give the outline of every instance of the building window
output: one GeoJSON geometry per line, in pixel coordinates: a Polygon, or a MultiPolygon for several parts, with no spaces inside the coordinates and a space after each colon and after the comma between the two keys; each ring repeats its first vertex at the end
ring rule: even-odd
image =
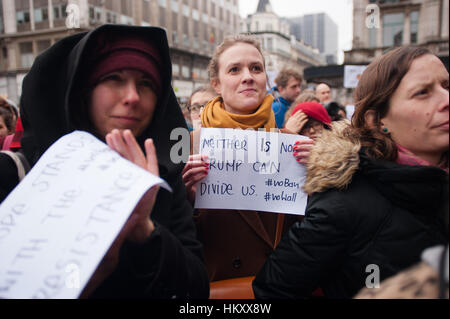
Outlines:
{"type": "Polygon", "coordinates": [[[402,45],[403,39],[404,15],[403,13],[393,13],[391,14],[387,14],[383,15],[383,46],[387,47],[388,46],[397,46],[402,45]]]}
{"type": "Polygon", "coordinates": [[[419,17],[419,13],[418,11],[414,11],[410,13],[410,31],[411,29],[410,40],[411,44],[417,44],[418,40],[418,31],[419,17]]]}
{"type": "Polygon", "coordinates": [[[186,66],[182,66],[182,77],[186,78],[190,78],[190,72],[189,67],[186,66]]]}
{"type": "Polygon", "coordinates": [[[34,10],[34,16],[35,22],[40,22],[49,20],[48,19],[48,8],[39,8],[34,10]]]}
{"type": "Polygon", "coordinates": [[[192,77],[195,81],[195,79],[199,79],[201,75],[200,73],[200,69],[198,68],[193,68],[192,77]]]}
{"type": "Polygon", "coordinates": [[[205,67],[205,69],[201,69],[201,76],[202,78],[207,80],[208,78],[208,73],[206,69],[205,67]]]}
{"type": "Polygon", "coordinates": [[[90,20],[95,20],[95,11],[93,6],[89,6],[89,16],[90,20]]]}
{"type": "Polygon", "coordinates": [[[48,7],[45,7],[41,9],[42,11],[43,20],[46,21],[49,19],[48,7]]]}
{"type": "Polygon", "coordinates": [[[179,11],[179,7],[178,2],[177,0],[172,0],[171,3],[171,7],[172,11],[177,12],[179,11]]]}
{"type": "Polygon", "coordinates": [[[172,33],[172,40],[173,44],[177,44],[178,42],[178,38],[177,33],[178,32],[174,31],[172,33]]]}
{"type": "Polygon", "coordinates": [[[187,34],[183,34],[183,45],[187,47],[191,46],[190,45],[189,36],[187,34]]]}
{"type": "Polygon", "coordinates": [[[164,8],[163,7],[159,7],[159,26],[164,27],[168,26],[166,24],[166,12],[164,8]]]}
{"type": "Polygon", "coordinates": [[[200,44],[198,38],[195,37],[193,43],[193,45],[194,49],[198,49],[200,48],[200,44]]]}
{"type": "Polygon", "coordinates": [[[269,51],[273,51],[273,39],[271,38],[267,38],[267,50],[269,51]]]}
{"type": "Polygon", "coordinates": [[[190,15],[190,11],[189,6],[188,6],[184,4],[182,6],[182,12],[185,17],[189,17],[190,15]]]}
{"type": "Polygon", "coordinates": [[[165,0],[158,0],[158,5],[165,8],[167,7],[167,1],[165,0]]]}
{"type": "Polygon", "coordinates": [[[24,42],[19,44],[20,53],[21,59],[21,64],[22,68],[29,68],[32,66],[34,59],[32,42],[24,42]]]}
{"type": "Polygon", "coordinates": [[[29,11],[20,11],[16,13],[16,15],[17,23],[20,24],[25,23],[29,23],[30,21],[30,15],[29,11]]]}
{"type": "Polygon", "coordinates": [[[66,18],[68,14],[66,10],[67,10],[67,5],[65,4],[64,3],[61,7],[61,11],[63,19],[64,18],[66,18]]]}
{"type": "Polygon", "coordinates": [[[205,13],[202,14],[202,19],[203,23],[208,24],[209,20],[209,18],[207,14],[205,13]]]}
{"type": "Polygon", "coordinates": [[[200,19],[200,15],[197,9],[196,11],[195,8],[192,12],[192,17],[195,21],[199,21],[200,19]]]}
{"type": "Polygon", "coordinates": [[[174,63],[173,65],[172,63],[172,75],[174,76],[178,76],[179,74],[180,69],[179,65],[174,63]]]}
{"type": "Polygon", "coordinates": [[[60,11],[60,7],[58,6],[53,6],[53,11],[54,19],[60,19],[61,16],[60,11]]]}
{"type": "Polygon", "coordinates": [[[209,49],[209,42],[205,40],[203,40],[202,45],[203,50],[204,50],[208,51],[209,49]]]}

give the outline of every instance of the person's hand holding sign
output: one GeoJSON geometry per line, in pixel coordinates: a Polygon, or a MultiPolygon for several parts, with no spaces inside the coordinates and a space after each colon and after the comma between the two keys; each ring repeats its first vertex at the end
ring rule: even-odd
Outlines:
{"type": "Polygon", "coordinates": [[[306,164],[309,158],[311,149],[314,145],[314,140],[310,139],[301,139],[296,142],[294,148],[294,152],[293,154],[297,161],[302,164],[306,164]]]}
{"type": "Polygon", "coordinates": [[[209,167],[209,163],[207,162],[208,158],[206,155],[195,154],[197,155],[190,155],[189,159],[184,168],[182,172],[182,178],[185,185],[189,201],[193,204],[195,200],[196,192],[196,184],[208,175],[209,167]]]}
{"type": "MultiPolygon", "coordinates": [[[[159,177],[158,163],[155,149],[152,138],[145,141],[145,148],[146,154],[143,153],[131,131],[129,130],[120,131],[116,129],[106,136],[106,141],[109,146],[125,158],[154,175],[159,177]]],[[[140,201],[124,226],[119,236],[124,235],[126,239],[137,243],[144,242],[150,236],[154,229],[153,221],[149,218],[154,205],[159,188],[159,186],[155,186],[147,191],[140,201]]]]}
{"type": "MultiPolygon", "coordinates": [[[[146,192],[137,205],[108,251],[84,290],[81,297],[87,297],[114,271],[118,264],[120,248],[125,240],[137,243],[144,243],[150,236],[155,228],[150,216],[154,206],[159,188],[159,186],[154,186],[146,192]]],[[[152,138],[145,141],[145,148],[146,154],[143,153],[134,136],[130,130],[120,131],[115,128],[112,132],[106,135],[106,141],[109,146],[125,158],[156,176],[159,176],[158,162],[152,138]]]]}

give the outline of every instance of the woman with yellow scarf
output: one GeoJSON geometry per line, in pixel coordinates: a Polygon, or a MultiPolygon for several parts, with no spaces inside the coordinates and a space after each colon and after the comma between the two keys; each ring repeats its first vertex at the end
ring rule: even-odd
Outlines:
{"type": "MultiPolygon", "coordinates": [[[[218,281],[235,278],[243,278],[244,288],[250,295],[216,295],[215,289],[211,289],[211,297],[231,297],[238,298],[251,296],[251,279],[260,269],[276,245],[281,235],[298,217],[265,212],[234,210],[207,210],[201,209],[196,211],[196,221],[198,236],[204,247],[204,255],[210,281],[218,281]]],[[[258,42],[247,36],[227,37],[216,50],[208,66],[211,85],[219,95],[207,104],[201,114],[202,127],[253,129],[276,129],[275,117],[272,108],[273,97],[266,90],[267,75],[265,69],[265,61],[258,42]]],[[[199,131],[194,131],[192,154],[183,172],[183,178],[192,204],[195,197],[195,185],[208,174],[207,157],[198,154],[199,131]]],[[[215,282],[210,287],[215,288],[215,282]]]]}

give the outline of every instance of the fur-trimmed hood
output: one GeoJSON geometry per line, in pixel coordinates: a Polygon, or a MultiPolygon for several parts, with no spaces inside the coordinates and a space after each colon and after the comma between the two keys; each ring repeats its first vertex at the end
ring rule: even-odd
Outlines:
{"type": "Polygon", "coordinates": [[[307,166],[307,175],[304,190],[309,195],[326,191],[332,189],[345,190],[358,175],[366,180],[380,193],[395,205],[403,208],[412,213],[420,215],[439,215],[444,218],[448,218],[449,203],[448,198],[448,188],[449,184],[448,175],[444,170],[434,166],[419,166],[403,165],[393,162],[373,159],[366,155],[358,139],[344,130],[349,125],[344,122],[334,122],[331,130],[325,130],[317,140],[309,158],[307,166]]]}
{"type": "Polygon", "coordinates": [[[311,195],[312,193],[321,192],[331,188],[344,189],[351,181],[354,174],[358,169],[360,161],[359,152],[361,148],[359,141],[343,133],[348,124],[343,120],[338,122],[333,122],[331,130],[324,130],[320,137],[316,140],[307,164],[307,176],[304,188],[305,192],[311,195]]]}

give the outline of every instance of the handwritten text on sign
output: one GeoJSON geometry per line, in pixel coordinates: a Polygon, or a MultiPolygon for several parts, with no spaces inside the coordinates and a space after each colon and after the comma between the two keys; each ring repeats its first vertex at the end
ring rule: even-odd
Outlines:
{"type": "Polygon", "coordinates": [[[126,160],[103,143],[88,133],[78,131],[62,137],[45,153],[34,167],[0,206],[0,298],[77,298],[143,194],[154,185],[158,184],[169,190],[167,183],[126,160]]]}
{"type": "Polygon", "coordinates": [[[304,215],[307,196],[302,189],[306,174],[304,166],[298,163],[293,155],[293,145],[303,136],[261,131],[232,129],[202,128],[200,140],[200,153],[209,157],[210,169],[208,176],[197,184],[195,207],[213,209],[240,209],[304,215]]]}

